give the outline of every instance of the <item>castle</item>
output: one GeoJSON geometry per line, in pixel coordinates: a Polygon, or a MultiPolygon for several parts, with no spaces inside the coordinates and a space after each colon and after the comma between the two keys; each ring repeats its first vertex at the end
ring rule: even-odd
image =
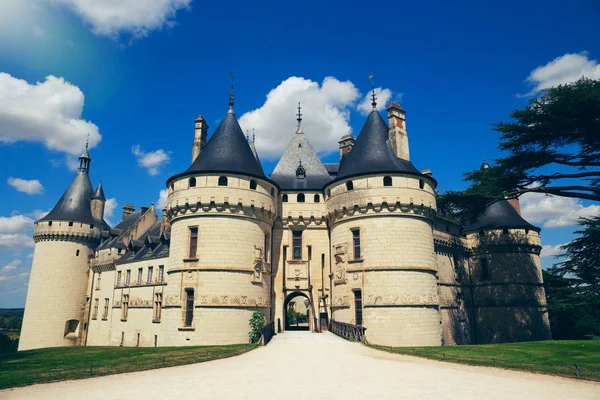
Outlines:
{"type": "Polygon", "coordinates": [[[323,164],[302,129],[300,111],[296,131],[270,177],[265,175],[252,141],[245,137],[234,114],[231,94],[229,110],[209,141],[207,124],[201,115],[196,119],[191,167],[167,180],[168,202],[159,219],[153,205],[136,211],[132,205],[124,206],[122,220],[112,229],[103,219],[106,198],[101,183],[94,192],[88,175],[91,159],[87,150],[80,156],[78,174],[51,212],[34,224],[35,248],[19,349],[80,345],[95,346],[173,346],[248,343],[249,319],[258,310],[285,332],[288,304],[300,295],[307,306],[311,331],[326,330],[332,320],[365,327],[368,342],[388,346],[428,346],[551,339],[540,262],[540,230],[521,218],[517,200],[501,200],[490,204],[477,221],[465,227],[436,211],[436,181],[429,170],[419,171],[410,160],[404,110],[397,102],[389,104],[386,123],[374,104],[356,140],[348,134],[339,140],[340,163],[323,164]]]}

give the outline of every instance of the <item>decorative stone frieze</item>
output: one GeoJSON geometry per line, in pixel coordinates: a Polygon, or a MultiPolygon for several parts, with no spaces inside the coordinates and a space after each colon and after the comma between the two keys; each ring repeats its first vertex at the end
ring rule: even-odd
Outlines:
{"type": "Polygon", "coordinates": [[[389,295],[380,294],[376,295],[367,295],[364,301],[364,306],[401,306],[424,305],[439,305],[439,299],[437,295],[389,295]]]}

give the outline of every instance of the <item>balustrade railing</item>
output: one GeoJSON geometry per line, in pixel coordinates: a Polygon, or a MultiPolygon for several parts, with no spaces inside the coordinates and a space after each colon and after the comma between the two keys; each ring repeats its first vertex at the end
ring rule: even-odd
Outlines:
{"type": "Polygon", "coordinates": [[[337,335],[350,341],[354,341],[366,344],[368,343],[365,335],[366,329],[365,327],[331,320],[329,328],[331,332],[337,335]]]}

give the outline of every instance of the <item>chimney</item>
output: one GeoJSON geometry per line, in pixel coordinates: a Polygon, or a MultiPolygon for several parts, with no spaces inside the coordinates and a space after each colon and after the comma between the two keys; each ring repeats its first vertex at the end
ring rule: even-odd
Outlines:
{"type": "Polygon", "coordinates": [[[388,109],[387,107],[389,130],[389,145],[398,158],[410,161],[408,139],[406,128],[405,112],[399,103],[394,102],[390,102],[388,109]]]}
{"type": "Polygon", "coordinates": [[[355,143],[355,138],[351,135],[346,135],[342,136],[338,143],[339,143],[340,155],[340,160],[341,160],[343,156],[350,153],[355,143]]]}
{"type": "Polygon", "coordinates": [[[162,211],[162,215],[160,228],[160,232],[161,234],[163,233],[170,228],[170,221],[169,217],[167,213],[167,209],[163,207],[162,211]]]}
{"type": "Polygon", "coordinates": [[[517,212],[520,216],[521,214],[520,207],[520,203],[518,197],[514,197],[516,198],[510,198],[506,200],[513,206],[513,207],[517,212]]]}
{"type": "Polygon", "coordinates": [[[130,204],[125,204],[123,207],[122,219],[126,219],[125,218],[133,213],[134,213],[135,209],[134,205],[130,204]]]}
{"type": "Polygon", "coordinates": [[[195,120],[195,130],[193,146],[192,151],[192,164],[198,156],[205,145],[206,145],[208,128],[209,128],[205,120],[201,114],[195,120]]]}

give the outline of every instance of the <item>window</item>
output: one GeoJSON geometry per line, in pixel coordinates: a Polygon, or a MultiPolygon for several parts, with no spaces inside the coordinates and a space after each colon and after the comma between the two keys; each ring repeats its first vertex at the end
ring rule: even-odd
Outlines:
{"type": "Polygon", "coordinates": [[[139,347],[140,343],[140,333],[137,333],[137,336],[136,347],[139,347]]]}
{"type": "MultiPolygon", "coordinates": [[[[76,332],[79,325],[79,321],[77,320],[72,319],[66,321],[65,326],[64,337],[71,333],[75,333],[76,332]]],[[[85,326],[84,324],[84,328],[85,330],[85,326]]]]}
{"type": "Polygon", "coordinates": [[[360,229],[353,229],[352,232],[353,245],[354,259],[360,259],[361,257],[360,236],[360,229]]]}
{"type": "Polygon", "coordinates": [[[189,248],[188,258],[193,259],[197,258],[197,254],[198,234],[198,227],[190,227],[189,230],[190,233],[189,248]]]}
{"type": "Polygon", "coordinates": [[[97,275],[96,286],[95,290],[99,290],[100,289],[101,277],[101,273],[98,273],[97,275]]]}
{"type": "Polygon", "coordinates": [[[504,230],[503,228],[503,233],[504,235],[508,235],[509,234],[509,230],[505,228],[504,230]]]}
{"type": "Polygon", "coordinates": [[[257,188],[257,182],[255,180],[251,180],[249,186],[251,190],[256,190],[257,188]]]}
{"type": "Polygon", "coordinates": [[[105,298],[104,310],[102,319],[105,320],[107,320],[109,311],[109,298],[105,298]]]}
{"type": "Polygon", "coordinates": [[[122,311],[121,320],[125,321],[126,319],[127,321],[128,312],[129,300],[129,296],[128,294],[124,294],[123,297],[121,311],[122,311]]]}
{"type": "Polygon", "coordinates": [[[419,187],[420,189],[424,189],[424,180],[419,180],[419,187]]]}
{"type": "Polygon", "coordinates": [[[332,190],[328,189],[327,194],[328,197],[331,197],[331,191],[332,190]]]}
{"type": "Polygon", "coordinates": [[[117,287],[121,285],[122,272],[120,271],[118,271],[117,274],[117,280],[116,285],[117,287]]]}
{"type": "Polygon", "coordinates": [[[126,280],[125,285],[129,286],[130,285],[131,271],[132,270],[127,270],[126,273],[126,280]]]}
{"type": "Polygon", "coordinates": [[[99,300],[97,297],[94,301],[94,307],[92,317],[93,320],[95,320],[97,319],[99,304],[99,300]]]}
{"type": "Polygon", "coordinates": [[[304,167],[300,164],[296,170],[296,177],[299,179],[304,179],[306,176],[306,171],[304,167]]]}
{"type": "Polygon", "coordinates": [[[288,196],[287,194],[283,194],[282,198],[282,202],[288,202],[288,196]]]}
{"type": "Polygon", "coordinates": [[[157,335],[154,335],[154,347],[157,347],[158,337],[157,335]]]}
{"type": "Polygon", "coordinates": [[[270,243],[270,235],[265,235],[264,238],[264,244],[263,253],[264,262],[268,262],[268,255],[270,243]]]}
{"type": "Polygon", "coordinates": [[[352,191],[353,189],[353,182],[351,181],[347,181],[346,183],[346,187],[347,191],[352,191]]]}
{"type": "Polygon", "coordinates": [[[480,230],[478,233],[480,237],[483,237],[484,235],[485,234],[483,230],[480,230]]]}
{"type": "Polygon", "coordinates": [[[271,192],[270,190],[271,196],[274,196],[275,192],[274,188],[271,188],[271,192]]]}
{"type": "Polygon", "coordinates": [[[358,325],[362,325],[363,321],[362,314],[362,294],[361,290],[356,290],[355,292],[354,290],[355,302],[355,324],[358,325]]]}
{"type": "Polygon", "coordinates": [[[79,256],[80,252],[80,250],[76,250],[76,256],[79,256]]]}
{"type": "Polygon", "coordinates": [[[162,293],[155,293],[154,304],[154,309],[153,322],[160,322],[161,318],[162,306],[162,293]]]}
{"type": "Polygon", "coordinates": [[[164,279],[164,266],[159,266],[158,277],[157,283],[162,283],[164,279]]]}
{"type": "Polygon", "coordinates": [[[389,176],[384,176],[383,181],[383,185],[386,186],[392,186],[392,178],[389,176]]]}
{"type": "Polygon", "coordinates": [[[123,346],[124,345],[124,341],[125,335],[123,331],[121,334],[121,337],[120,346],[123,346]]]}
{"type": "Polygon", "coordinates": [[[302,258],[302,231],[297,230],[299,231],[292,231],[293,239],[293,259],[296,260],[301,260],[302,258]]]}
{"type": "Polygon", "coordinates": [[[90,225],[90,229],[93,229],[94,227],[94,225],[90,225]]]}
{"type": "Polygon", "coordinates": [[[482,258],[480,259],[481,267],[481,280],[489,280],[489,273],[488,262],[487,258],[482,258]]]}
{"type": "Polygon", "coordinates": [[[315,203],[319,203],[320,202],[320,198],[319,194],[315,194],[314,197],[314,201],[315,203]]]}
{"type": "Polygon", "coordinates": [[[141,285],[142,284],[143,268],[139,268],[138,270],[137,285],[141,285]]]}
{"type": "Polygon", "coordinates": [[[187,327],[191,327],[192,325],[193,320],[194,304],[194,289],[186,289],[186,300],[185,321],[185,326],[187,327]]]}
{"type": "Polygon", "coordinates": [[[149,266],[148,269],[147,284],[151,284],[152,283],[153,273],[153,267],[151,266],[149,266]]]}
{"type": "Polygon", "coordinates": [[[195,177],[191,177],[189,180],[189,187],[196,187],[196,179],[195,177]]]}
{"type": "Polygon", "coordinates": [[[74,226],[73,225],[73,222],[69,222],[68,225],[70,227],[74,226]]]}
{"type": "Polygon", "coordinates": [[[228,178],[224,176],[220,176],[218,180],[218,186],[228,186],[228,178]]]}
{"type": "Polygon", "coordinates": [[[52,226],[52,221],[49,221],[48,224],[48,226],[52,226]]]}
{"type": "Polygon", "coordinates": [[[305,195],[302,193],[301,193],[297,195],[297,202],[301,203],[305,202],[305,195]]]}
{"type": "Polygon", "coordinates": [[[122,249],[119,248],[118,250],[118,254],[121,254],[122,253],[122,249]]]}

